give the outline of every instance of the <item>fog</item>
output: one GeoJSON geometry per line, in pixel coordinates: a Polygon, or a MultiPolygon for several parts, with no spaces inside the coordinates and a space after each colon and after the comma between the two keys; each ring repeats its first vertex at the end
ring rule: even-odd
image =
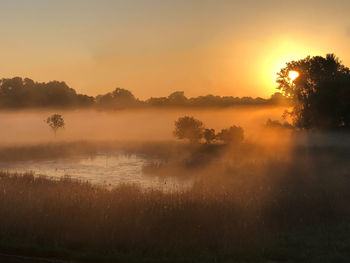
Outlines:
{"type": "MultiPolygon", "coordinates": [[[[288,241],[286,248],[293,247],[293,255],[299,253],[303,245],[295,247],[295,233],[300,233],[299,229],[312,226],[309,236],[315,237],[315,244],[319,244],[319,236],[328,237],[332,225],[348,224],[350,188],[349,172],[350,136],[346,134],[306,132],[294,131],[288,129],[264,127],[267,119],[280,119],[283,108],[241,108],[209,110],[136,110],[108,112],[86,111],[22,111],[1,113],[0,177],[1,195],[1,225],[8,236],[22,235],[26,233],[42,240],[51,240],[54,245],[58,239],[63,244],[99,249],[125,248],[124,244],[136,244],[133,248],[150,251],[154,249],[181,255],[195,251],[219,251],[223,248],[233,251],[267,251],[282,239],[288,241]],[[243,126],[246,138],[240,143],[198,143],[178,142],[172,135],[175,119],[188,114],[202,121],[209,128],[221,129],[234,125],[243,126]],[[57,138],[44,121],[46,117],[54,113],[62,114],[66,122],[66,129],[57,131],[57,138]]],[[[328,238],[319,246],[323,249],[330,242],[328,238]]]]}
{"type": "Polygon", "coordinates": [[[260,140],[262,135],[262,127],[268,118],[275,119],[280,119],[285,108],[281,107],[236,107],[225,109],[147,109],[110,111],[80,110],[62,111],[64,110],[48,110],[4,111],[0,112],[1,129],[0,130],[0,146],[32,144],[51,142],[84,140],[105,141],[111,140],[116,141],[148,141],[173,140],[174,121],[181,116],[192,116],[202,121],[206,127],[218,130],[234,125],[243,127],[246,140],[260,140]],[[56,138],[44,120],[53,113],[57,113],[62,115],[66,124],[64,130],[58,130],[56,138]]]}
{"type": "Polygon", "coordinates": [[[38,175],[44,175],[53,178],[61,178],[66,175],[76,179],[87,180],[92,183],[115,186],[121,183],[138,183],[146,187],[167,188],[186,187],[194,182],[193,178],[215,180],[209,184],[222,186],[234,174],[247,176],[246,180],[260,176],[272,179],[270,166],[277,167],[308,167],[321,161],[325,164],[338,160],[338,168],[347,169],[344,157],[350,145],[350,138],[347,134],[294,132],[288,129],[265,127],[268,118],[280,120],[285,108],[281,107],[237,107],[224,109],[161,109],[106,111],[84,110],[64,111],[50,110],[13,111],[1,112],[0,117],[2,124],[0,131],[0,167],[3,171],[23,173],[30,171],[38,175]],[[241,126],[244,130],[244,143],[240,145],[201,144],[195,145],[180,142],[173,137],[174,121],[185,115],[194,117],[202,121],[207,128],[214,128],[217,132],[232,125],[241,126]],[[53,113],[62,114],[66,124],[64,129],[57,130],[57,137],[44,120],[53,113]]]}
{"type": "Polygon", "coordinates": [[[0,112],[1,127],[0,132],[0,168],[4,171],[23,173],[31,171],[38,175],[44,175],[53,178],[60,178],[67,174],[76,179],[82,179],[94,183],[114,186],[120,183],[138,183],[147,187],[151,186],[159,188],[187,187],[192,178],[213,172],[213,164],[216,168],[230,166],[231,159],[238,153],[233,153],[229,148],[224,150],[219,147],[211,149],[193,147],[189,144],[179,144],[173,136],[174,123],[180,116],[192,116],[202,121],[207,128],[214,128],[217,132],[224,128],[234,125],[240,126],[244,129],[245,137],[245,142],[263,145],[263,150],[240,149],[238,154],[243,156],[238,160],[243,160],[268,158],[272,155],[280,155],[287,152],[290,147],[279,147],[278,152],[276,147],[265,147],[270,144],[289,145],[290,131],[265,129],[266,119],[279,119],[284,111],[284,107],[237,107],[224,109],[148,109],[109,111],[83,110],[33,110],[0,112]],[[65,121],[65,128],[57,130],[57,137],[44,120],[54,113],[61,114],[65,121]],[[131,154],[130,158],[123,154],[131,154]]]}

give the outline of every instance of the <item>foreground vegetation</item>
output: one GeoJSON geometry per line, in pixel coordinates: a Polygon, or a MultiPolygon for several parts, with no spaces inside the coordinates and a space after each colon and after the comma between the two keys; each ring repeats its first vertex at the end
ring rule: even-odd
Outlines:
{"type": "Polygon", "coordinates": [[[289,150],[288,158],[274,157],[267,152],[259,159],[260,153],[251,149],[245,153],[244,148],[224,149],[220,154],[220,162],[213,161],[201,166],[195,171],[201,175],[191,189],[168,192],[142,188],[136,185],[121,185],[111,190],[66,178],[58,180],[31,175],[0,173],[0,251],[9,253],[26,254],[100,262],[107,261],[194,261],[198,262],[257,261],[300,261],[309,262],[346,261],[350,259],[349,240],[350,207],[348,206],[350,181],[348,161],[349,149],[332,147],[296,147],[289,150]]]}

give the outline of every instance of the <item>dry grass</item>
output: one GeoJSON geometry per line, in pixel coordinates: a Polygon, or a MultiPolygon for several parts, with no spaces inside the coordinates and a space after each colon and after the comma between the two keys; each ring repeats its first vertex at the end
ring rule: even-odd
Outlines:
{"type": "Polygon", "coordinates": [[[349,260],[350,256],[344,249],[350,242],[342,234],[349,233],[350,209],[348,202],[350,198],[350,183],[348,157],[349,149],[313,148],[296,148],[290,152],[289,159],[280,158],[262,159],[252,157],[260,152],[245,155],[234,150],[229,153],[234,159],[223,164],[213,161],[200,171],[202,176],[191,189],[184,191],[165,192],[149,189],[143,189],[136,185],[122,185],[111,190],[66,178],[59,181],[30,175],[0,173],[0,234],[2,242],[14,242],[18,244],[35,244],[40,247],[61,248],[82,253],[92,252],[98,255],[111,255],[110,259],[119,258],[120,254],[127,255],[138,255],[139,259],[145,257],[190,260],[196,259],[225,261],[226,260],[280,260],[291,259],[308,262],[319,254],[336,260],[339,255],[349,260]]]}

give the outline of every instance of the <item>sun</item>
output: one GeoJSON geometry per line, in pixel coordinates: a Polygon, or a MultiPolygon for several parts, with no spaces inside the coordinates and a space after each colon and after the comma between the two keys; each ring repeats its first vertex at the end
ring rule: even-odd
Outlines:
{"type": "Polygon", "coordinates": [[[300,74],[298,73],[300,72],[294,71],[289,71],[289,75],[288,76],[292,82],[297,78],[298,78],[300,74]]]}

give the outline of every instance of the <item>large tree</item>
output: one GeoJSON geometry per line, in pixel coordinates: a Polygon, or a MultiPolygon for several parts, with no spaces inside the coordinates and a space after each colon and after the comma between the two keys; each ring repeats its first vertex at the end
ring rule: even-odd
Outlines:
{"type": "Polygon", "coordinates": [[[277,82],[279,84],[278,89],[282,92],[285,97],[289,98],[292,103],[293,108],[289,112],[295,127],[303,129],[332,129],[341,127],[346,128],[350,128],[350,70],[342,64],[340,60],[333,54],[329,54],[324,57],[319,56],[311,57],[309,56],[303,59],[296,61],[291,61],[278,73],[277,82]],[[294,75],[289,72],[294,72],[294,75]]]}
{"type": "Polygon", "coordinates": [[[203,133],[204,127],[202,122],[192,117],[186,116],[182,117],[181,117],[176,121],[175,122],[175,128],[174,133],[175,137],[179,138],[180,139],[189,139],[191,143],[192,142],[196,142],[200,141],[203,136],[203,133]]]}
{"type": "Polygon", "coordinates": [[[113,92],[110,92],[104,95],[98,95],[96,99],[97,100],[97,104],[99,107],[116,109],[121,108],[125,108],[132,107],[136,106],[140,104],[140,101],[136,99],[134,95],[128,90],[120,88],[116,88],[113,92]]]}

